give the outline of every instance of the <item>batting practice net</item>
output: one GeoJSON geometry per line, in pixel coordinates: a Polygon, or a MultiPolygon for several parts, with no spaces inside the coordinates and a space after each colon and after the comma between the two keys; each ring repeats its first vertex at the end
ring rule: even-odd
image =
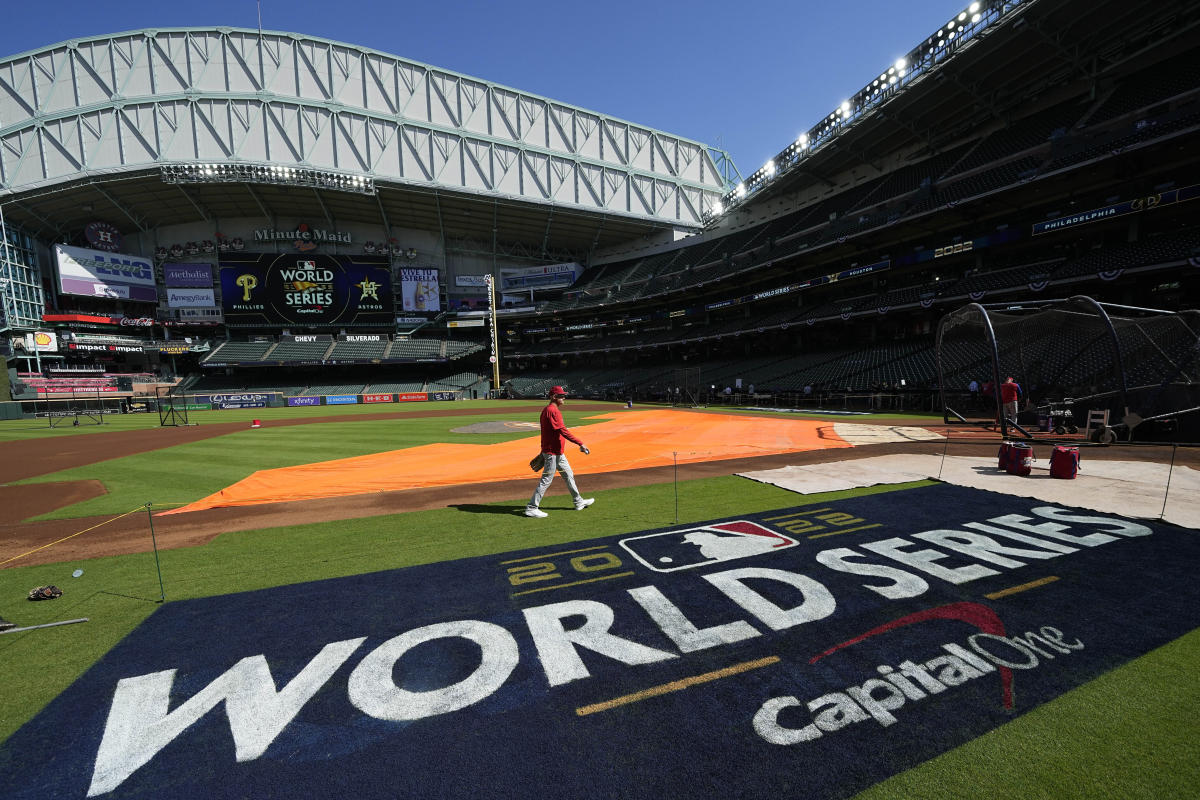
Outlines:
{"type": "Polygon", "coordinates": [[[1172,312],[1099,303],[1088,297],[1078,296],[1063,300],[1017,305],[967,305],[945,316],[938,325],[937,354],[942,400],[947,417],[975,423],[998,422],[1005,436],[1010,422],[1057,432],[1080,428],[1096,441],[1140,439],[1182,441],[1200,441],[1200,337],[1200,310],[1172,312]],[[1022,387],[1018,420],[1001,419],[998,386],[1010,376],[1022,387]],[[968,391],[973,380],[980,391],[968,391]]]}

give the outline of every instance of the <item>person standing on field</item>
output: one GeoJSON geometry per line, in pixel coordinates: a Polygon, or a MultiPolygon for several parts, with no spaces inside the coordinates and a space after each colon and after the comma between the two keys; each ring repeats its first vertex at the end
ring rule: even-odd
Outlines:
{"type": "Polygon", "coordinates": [[[582,510],[594,503],[594,498],[583,498],[577,487],[572,470],[564,452],[564,439],[577,445],[583,454],[590,454],[589,450],[564,424],[560,409],[567,395],[562,386],[553,386],[549,393],[549,404],[542,410],[540,418],[541,438],[541,451],[544,457],[544,464],[542,474],[532,497],[524,512],[526,517],[545,518],[548,514],[540,510],[540,504],[553,479],[556,470],[562,474],[574,502],[575,510],[582,510]]]}
{"type": "Polygon", "coordinates": [[[1017,417],[1019,404],[1019,400],[1022,394],[1020,386],[1014,381],[1013,377],[1008,376],[1005,381],[1000,387],[1000,394],[1002,405],[1003,416],[1010,421],[1015,421],[1017,417]]]}

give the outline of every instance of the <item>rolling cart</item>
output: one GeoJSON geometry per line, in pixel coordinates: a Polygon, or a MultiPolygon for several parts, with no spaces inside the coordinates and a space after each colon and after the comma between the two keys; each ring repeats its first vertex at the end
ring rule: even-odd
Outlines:
{"type": "Polygon", "coordinates": [[[1071,407],[1075,401],[1069,398],[1065,398],[1061,401],[1049,401],[1044,405],[1037,408],[1039,422],[1043,431],[1052,431],[1058,435],[1069,433],[1074,434],[1078,432],[1078,427],[1074,424],[1071,407]]]}

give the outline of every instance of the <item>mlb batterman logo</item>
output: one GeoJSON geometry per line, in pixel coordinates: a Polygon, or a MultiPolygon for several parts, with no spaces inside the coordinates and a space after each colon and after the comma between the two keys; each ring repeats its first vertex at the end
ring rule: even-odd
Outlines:
{"type": "Polygon", "coordinates": [[[621,539],[619,545],[646,567],[657,572],[673,572],[783,550],[800,544],[798,540],[755,522],[744,519],[621,539]]]}

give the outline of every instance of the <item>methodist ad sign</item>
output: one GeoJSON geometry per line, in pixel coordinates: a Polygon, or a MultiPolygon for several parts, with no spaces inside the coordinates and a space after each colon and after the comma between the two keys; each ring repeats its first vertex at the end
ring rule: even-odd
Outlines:
{"type": "Polygon", "coordinates": [[[242,324],[390,324],[394,311],[390,268],[386,257],[369,255],[332,255],[308,252],[280,254],[266,253],[230,254],[219,262],[223,312],[227,322],[242,324]]]}
{"type": "Polygon", "coordinates": [[[167,287],[212,287],[213,283],[212,265],[205,263],[163,263],[164,280],[167,287]]]}
{"type": "Polygon", "coordinates": [[[56,244],[54,250],[58,266],[60,290],[65,294],[149,302],[157,302],[158,298],[152,261],[143,257],[56,244]]]}

